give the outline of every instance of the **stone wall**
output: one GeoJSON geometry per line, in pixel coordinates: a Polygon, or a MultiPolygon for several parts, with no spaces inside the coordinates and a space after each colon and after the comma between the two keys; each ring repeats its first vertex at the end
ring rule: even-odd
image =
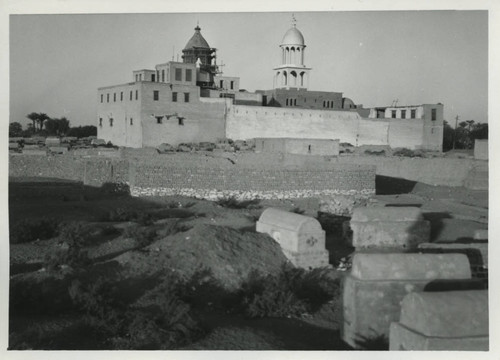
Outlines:
{"type": "Polygon", "coordinates": [[[268,162],[258,160],[268,156],[256,154],[234,158],[188,154],[176,154],[171,156],[154,156],[148,158],[115,159],[109,158],[64,156],[36,156],[14,155],[10,156],[9,176],[61,178],[80,181],[89,186],[100,186],[106,183],[125,183],[129,185],[133,196],[163,196],[176,194],[211,199],[234,196],[241,199],[266,198],[307,198],[340,195],[367,197],[375,194],[375,167],[326,162],[312,163],[305,167],[299,166],[307,156],[291,157],[292,162],[289,166],[284,157],[268,158],[268,162]]]}
{"type": "Polygon", "coordinates": [[[253,106],[233,105],[228,108],[226,119],[226,136],[234,140],[238,139],[263,138],[279,137],[320,139],[331,138],[357,146],[368,145],[388,145],[394,148],[399,147],[437,151],[441,151],[442,145],[442,125],[431,126],[426,119],[374,119],[362,118],[357,112],[349,111],[327,111],[297,108],[261,107],[253,106]]]}
{"type": "Polygon", "coordinates": [[[267,198],[289,198],[318,197],[340,195],[348,195],[365,197],[375,194],[375,168],[371,167],[338,165],[329,169],[319,169],[315,171],[299,170],[276,167],[272,169],[245,168],[237,166],[229,168],[219,168],[154,165],[146,163],[136,163],[131,170],[132,174],[131,190],[133,195],[140,196],[156,196],[177,194],[210,199],[234,196],[240,199],[267,198]]]}

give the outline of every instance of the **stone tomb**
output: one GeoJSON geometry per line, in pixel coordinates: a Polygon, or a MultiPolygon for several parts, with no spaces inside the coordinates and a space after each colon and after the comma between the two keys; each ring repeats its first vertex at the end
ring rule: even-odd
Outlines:
{"type": "Polygon", "coordinates": [[[473,290],[469,291],[427,292],[409,294],[402,300],[400,320],[391,324],[390,331],[390,350],[437,350],[460,351],[464,350],[477,351],[489,351],[488,290],[473,290]]]}
{"type": "Polygon", "coordinates": [[[283,252],[293,265],[307,269],[312,268],[329,266],[329,254],[325,247],[325,233],[320,224],[316,219],[306,216],[274,208],[268,208],[261,215],[256,225],[256,231],[269,234],[275,240],[279,243],[283,252]]]}
{"type": "Polygon", "coordinates": [[[469,262],[465,254],[443,254],[371,253],[355,253],[352,260],[352,271],[344,278],[343,287],[343,316],[342,337],[345,342],[356,348],[365,348],[370,341],[388,341],[390,324],[399,320],[401,309],[400,303],[407,294],[429,288],[440,281],[452,281],[447,284],[448,289],[459,288],[469,288],[466,283],[471,281],[471,274],[469,262]]]}
{"type": "Polygon", "coordinates": [[[389,248],[402,251],[410,251],[416,249],[418,244],[429,241],[430,235],[430,225],[429,221],[424,220],[421,210],[415,207],[360,207],[354,209],[350,224],[353,234],[353,245],[356,249],[381,248],[389,248]]]}

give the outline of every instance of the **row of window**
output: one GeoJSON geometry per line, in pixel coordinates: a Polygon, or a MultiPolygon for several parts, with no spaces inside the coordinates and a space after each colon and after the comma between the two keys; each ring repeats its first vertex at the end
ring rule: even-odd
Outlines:
{"type": "Polygon", "coordinates": [[[297,99],[288,99],[287,97],[286,102],[286,106],[296,106],[297,104],[297,99]]]}
{"type": "MultiPolygon", "coordinates": [[[[157,116],[155,117],[156,119],[158,124],[162,124],[162,119],[163,121],[164,116],[157,116]]],[[[180,125],[184,125],[184,118],[178,116],[178,124],[180,125]]],[[[99,127],[102,127],[103,125],[103,118],[99,118],[99,127]]],[[[109,126],[112,127],[113,127],[113,118],[109,118],[109,126]]],[[[133,125],[133,118],[130,118],[129,120],[129,124],[132,125],[133,125]]],[[[170,117],[166,116],[167,120],[170,117]]]]}
{"type": "Polygon", "coordinates": [[[323,101],[323,108],[333,108],[333,106],[334,102],[332,101],[323,101]]]}
{"type": "MultiPolygon", "coordinates": [[[[129,100],[132,101],[134,92],[132,89],[129,94],[129,100]]],[[[124,93],[122,90],[120,93],[120,101],[123,101],[124,97],[124,93]]],[[[107,93],[106,96],[106,102],[109,103],[110,101],[110,93],[107,93]]],[[[113,102],[116,102],[117,100],[117,93],[113,93],[113,102]]],[[[100,98],[100,102],[103,103],[104,101],[104,94],[101,94],[100,98]]],[[[138,90],[135,90],[135,100],[138,100],[138,90]]]]}
{"type": "MultiPolygon", "coordinates": [[[[156,70],[156,74],[151,74],[150,82],[165,82],[165,69],[162,69],[160,73],[160,70],[156,70]],[[161,74],[161,79],[160,77],[161,74]]],[[[181,68],[175,68],[175,80],[178,81],[182,81],[182,77],[183,69],[181,68]]],[[[185,69],[185,76],[184,78],[186,82],[191,82],[192,80],[192,69],[185,69]]],[[[148,81],[142,76],[146,74],[144,74],[138,73],[140,74],[135,74],[135,80],[136,82],[141,81],[148,81]]]]}
{"type": "MultiPolygon", "coordinates": [[[[220,80],[219,86],[220,88],[224,88],[224,80],[220,80]]],[[[234,81],[230,81],[230,89],[233,90],[234,88],[234,81]]]]}
{"type": "MultiPolygon", "coordinates": [[[[178,102],[178,93],[176,92],[172,92],[172,96],[171,101],[174,102],[178,102]]],[[[183,93],[184,95],[184,102],[186,103],[190,101],[190,94],[188,91],[187,93],[183,93]]],[[[154,90],[153,97],[154,101],[158,101],[159,99],[159,91],[154,90]]]]}
{"type": "MultiPolygon", "coordinates": [[[[433,120],[433,121],[437,119],[437,113],[436,109],[431,109],[431,120],[433,120]]],[[[409,119],[415,119],[417,115],[417,110],[413,109],[411,110],[410,111],[410,115],[409,119]]],[[[401,119],[406,119],[406,110],[401,110],[401,119]]],[[[391,110],[391,116],[394,120],[396,118],[397,114],[396,115],[396,110],[391,110]]]]}

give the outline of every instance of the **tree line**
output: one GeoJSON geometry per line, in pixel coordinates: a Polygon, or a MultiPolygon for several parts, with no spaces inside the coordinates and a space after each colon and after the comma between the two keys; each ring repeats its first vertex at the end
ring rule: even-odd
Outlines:
{"type": "Polygon", "coordinates": [[[447,121],[444,121],[443,136],[443,151],[448,151],[454,149],[473,149],[475,140],[478,139],[488,139],[488,123],[477,123],[473,120],[467,120],[459,123],[456,129],[452,128],[447,121]]]}
{"type": "Polygon", "coordinates": [[[26,116],[32,123],[27,124],[25,130],[19,122],[14,122],[9,124],[9,137],[21,137],[44,136],[62,136],[75,137],[79,138],[97,135],[97,127],[92,125],[73,127],[70,126],[70,121],[65,117],[57,118],[53,118],[44,113],[40,113],[32,112],[26,116]]]}

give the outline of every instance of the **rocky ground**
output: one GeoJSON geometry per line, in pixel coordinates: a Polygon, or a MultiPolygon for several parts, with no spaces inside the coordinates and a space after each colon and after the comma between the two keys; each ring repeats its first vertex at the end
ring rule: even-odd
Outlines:
{"type": "MultiPolygon", "coordinates": [[[[319,199],[267,200],[242,203],[218,203],[181,197],[137,199],[124,195],[110,194],[75,183],[64,183],[75,188],[75,196],[57,197],[58,185],[50,180],[18,179],[10,180],[9,205],[11,234],[10,257],[10,349],[73,349],[148,348],[167,343],[171,348],[196,349],[340,350],[350,348],[339,339],[341,315],[338,287],[346,268],[341,260],[354,251],[345,240],[342,226],[347,216],[318,216],[319,199]],[[255,232],[255,223],[264,209],[272,206],[318,218],[326,231],[331,267],[311,275],[311,279],[336,289],[325,296],[318,287],[317,298],[305,298],[305,309],[282,283],[292,283],[290,274],[302,279],[302,286],[312,286],[305,275],[282,271],[286,260],[277,243],[269,237],[255,232]],[[250,280],[257,273],[259,282],[270,274],[282,274],[270,291],[273,301],[283,303],[288,313],[272,313],[264,297],[248,300],[254,285],[250,280]],[[18,228],[31,226],[41,219],[51,219],[59,224],[70,224],[61,233],[42,239],[12,243],[13,228],[20,240],[30,236],[18,228]],[[26,187],[45,187],[40,196],[24,196],[26,187]],[[160,308],[163,317],[144,315],[155,306],[160,308]],[[173,279],[183,285],[182,290],[172,290],[173,279]],[[255,316],[255,308],[268,314],[273,316],[255,316]]],[[[462,188],[435,187],[417,183],[410,189],[399,191],[396,183],[378,183],[378,194],[369,202],[369,206],[419,206],[432,224],[431,241],[450,241],[472,237],[475,230],[488,228],[488,194],[484,191],[473,191],[462,188]]]]}

